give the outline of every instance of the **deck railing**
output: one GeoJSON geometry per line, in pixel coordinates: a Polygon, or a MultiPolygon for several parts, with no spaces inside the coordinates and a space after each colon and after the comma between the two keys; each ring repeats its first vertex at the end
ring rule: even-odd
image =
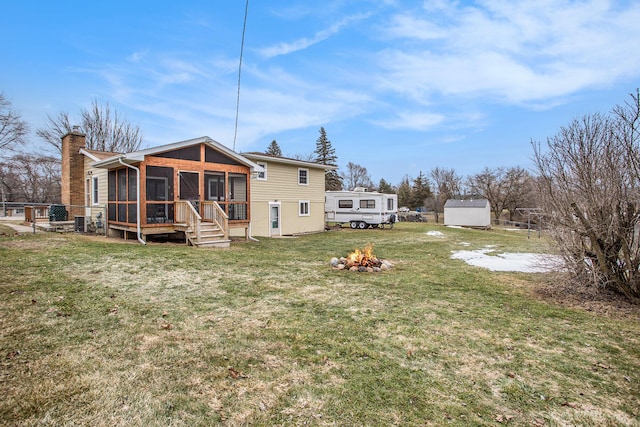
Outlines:
{"type": "Polygon", "coordinates": [[[199,241],[202,221],[215,224],[224,234],[224,239],[227,240],[229,235],[228,216],[216,201],[204,201],[199,204],[199,208],[200,212],[198,212],[193,204],[188,201],[175,201],[175,208],[176,223],[186,224],[196,236],[196,242],[199,241]]]}
{"type": "Polygon", "coordinates": [[[175,205],[176,207],[176,222],[181,223],[187,224],[187,226],[192,228],[192,232],[196,235],[196,239],[199,239],[200,233],[200,224],[202,220],[200,215],[189,201],[176,201],[175,205]]]}
{"type": "Polygon", "coordinates": [[[220,230],[224,232],[224,239],[228,239],[228,216],[221,207],[216,201],[203,201],[201,204],[201,214],[204,222],[211,222],[217,225],[220,230]]]}

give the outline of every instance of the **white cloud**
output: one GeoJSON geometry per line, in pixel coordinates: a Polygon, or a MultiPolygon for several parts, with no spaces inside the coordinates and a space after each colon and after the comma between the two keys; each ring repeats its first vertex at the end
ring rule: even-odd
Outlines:
{"type": "Polygon", "coordinates": [[[296,52],[307,48],[325,40],[337,33],[343,28],[353,22],[363,20],[370,16],[370,14],[359,14],[357,15],[349,16],[318,32],[311,38],[304,37],[291,42],[282,42],[274,46],[264,48],[259,50],[259,53],[266,58],[271,58],[296,52]]]}
{"type": "Polygon", "coordinates": [[[374,121],[372,122],[386,129],[407,129],[421,131],[426,131],[443,122],[445,118],[445,116],[441,114],[428,113],[411,111],[403,111],[405,112],[400,112],[394,117],[387,120],[374,121]]]}
{"type": "Polygon", "coordinates": [[[547,0],[518,2],[502,1],[480,2],[470,6],[463,6],[453,2],[425,3],[423,10],[404,12],[391,17],[384,34],[393,41],[394,47],[379,52],[378,63],[381,69],[380,88],[412,97],[419,102],[426,103],[435,94],[493,98],[509,103],[523,104],[549,102],[584,89],[603,87],[622,78],[636,75],[640,66],[640,56],[633,54],[640,39],[640,3],[624,6],[601,0],[577,2],[547,0]]]}

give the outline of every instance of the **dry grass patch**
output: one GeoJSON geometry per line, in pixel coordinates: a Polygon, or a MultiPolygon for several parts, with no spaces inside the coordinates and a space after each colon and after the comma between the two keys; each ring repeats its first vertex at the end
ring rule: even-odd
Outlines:
{"type": "Polygon", "coordinates": [[[507,233],[449,229],[425,224],[400,224],[392,230],[344,230],[294,239],[263,239],[258,243],[235,245],[228,251],[198,250],[179,245],[138,245],[111,240],[52,235],[0,238],[0,347],[2,351],[0,422],[10,425],[312,425],[516,425],[638,425],[640,369],[637,320],[549,304],[533,291],[544,283],[539,275],[488,272],[450,259],[450,251],[464,241],[477,248],[490,244],[530,253],[535,243],[507,233]],[[329,259],[371,242],[378,257],[396,260],[395,270],[378,274],[352,274],[331,270],[329,259]],[[429,239],[430,229],[447,233],[447,239],[429,239]]]}

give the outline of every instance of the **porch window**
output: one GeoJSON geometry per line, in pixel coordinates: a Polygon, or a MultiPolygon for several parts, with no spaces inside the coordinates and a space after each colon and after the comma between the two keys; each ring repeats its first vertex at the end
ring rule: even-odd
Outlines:
{"type": "Polygon", "coordinates": [[[309,216],[310,214],[310,202],[308,201],[299,201],[299,216],[309,216]]]}
{"type": "Polygon", "coordinates": [[[299,169],[298,170],[298,184],[301,185],[308,185],[309,183],[309,179],[308,174],[309,176],[309,171],[310,170],[301,168],[299,169]]]}

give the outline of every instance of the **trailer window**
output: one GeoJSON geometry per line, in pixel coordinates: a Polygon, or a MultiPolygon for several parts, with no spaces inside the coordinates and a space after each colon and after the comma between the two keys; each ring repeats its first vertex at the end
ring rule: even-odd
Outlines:
{"type": "Polygon", "coordinates": [[[375,207],[375,200],[373,199],[363,199],[365,200],[360,200],[360,208],[369,209],[374,209],[375,207]]]}
{"type": "Polygon", "coordinates": [[[341,208],[353,208],[353,201],[351,200],[339,200],[338,203],[338,207],[341,208]]]}
{"type": "Polygon", "coordinates": [[[387,210],[394,210],[394,199],[387,199],[387,210]]]}

